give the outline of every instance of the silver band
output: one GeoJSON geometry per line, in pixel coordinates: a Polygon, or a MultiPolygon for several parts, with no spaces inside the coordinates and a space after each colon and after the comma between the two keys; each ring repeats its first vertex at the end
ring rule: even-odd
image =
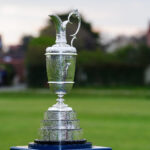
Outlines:
{"type": "Polygon", "coordinates": [[[75,83],[72,81],[48,81],[48,83],[60,84],[71,83],[75,83]]]}
{"type": "Polygon", "coordinates": [[[47,52],[49,53],[45,53],[45,55],[77,55],[77,53],[51,53],[47,52]]]}

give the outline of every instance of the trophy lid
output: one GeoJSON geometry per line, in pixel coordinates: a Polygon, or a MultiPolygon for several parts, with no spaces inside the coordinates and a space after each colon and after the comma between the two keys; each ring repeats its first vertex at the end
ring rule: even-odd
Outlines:
{"type": "Polygon", "coordinates": [[[76,49],[77,48],[73,47],[73,42],[75,38],[76,40],[76,35],[78,32],[80,28],[81,20],[78,10],[74,10],[70,13],[69,14],[68,19],[66,21],[62,21],[59,16],[55,15],[56,14],[50,15],[50,16],[56,27],[56,44],[52,46],[47,48],[46,51],[46,55],[49,54],[62,54],[60,53],[66,54],[71,53],[72,55],[76,55],[76,49]],[[71,41],[71,45],[67,44],[66,35],[66,27],[68,23],[72,23],[70,21],[71,16],[74,16],[78,18],[78,20],[79,20],[77,29],[75,33],[71,35],[73,37],[71,41]]]}

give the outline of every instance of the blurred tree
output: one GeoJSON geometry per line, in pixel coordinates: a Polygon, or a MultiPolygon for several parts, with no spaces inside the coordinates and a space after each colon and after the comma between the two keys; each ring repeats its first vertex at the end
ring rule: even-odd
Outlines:
{"type": "Polygon", "coordinates": [[[131,45],[126,45],[128,46],[122,47],[118,49],[114,52],[114,55],[116,55],[116,59],[120,60],[119,61],[119,63],[121,63],[125,64],[125,63],[129,64],[133,63],[134,64],[138,63],[137,58],[137,52],[138,52],[136,48],[135,47],[131,45]]]}
{"type": "Polygon", "coordinates": [[[46,37],[39,37],[37,38],[32,38],[32,39],[29,43],[28,49],[26,53],[26,61],[25,59],[27,70],[27,83],[29,87],[41,87],[45,86],[47,81],[45,61],[45,50],[48,46],[53,44],[54,42],[54,38],[46,37]]]}
{"type": "Polygon", "coordinates": [[[3,47],[2,38],[0,34],[0,58],[3,52],[3,47]]]}
{"type": "Polygon", "coordinates": [[[1,85],[4,86],[8,85],[6,86],[11,85],[12,85],[14,77],[16,73],[14,68],[13,65],[9,64],[0,64],[0,87],[1,85]]]}
{"type": "Polygon", "coordinates": [[[139,64],[148,65],[150,64],[150,49],[147,45],[143,44],[142,44],[138,46],[138,55],[137,53],[138,61],[141,63],[139,64]]]}
{"type": "MultiPolygon", "coordinates": [[[[90,23],[85,21],[83,17],[81,19],[81,27],[79,33],[77,35],[77,40],[74,41],[74,44],[75,46],[79,51],[83,49],[90,50],[94,50],[99,47],[101,46],[100,39],[100,34],[98,32],[94,32],[90,23]]],[[[40,36],[50,36],[54,38],[56,37],[56,30],[54,25],[52,21],[51,20],[47,23],[49,24],[40,31],[40,36]]],[[[72,37],[68,35],[70,35],[74,33],[76,31],[77,27],[77,19],[72,17],[71,20],[72,23],[73,21],[73,24],[68,24],[67,27],[67,35],[68,43],[70,43],[72,37]]],[[[62,14],[58,16],[64,21],[65,20],[67,20],[68,14],[67,12],[66,14],[62,14]]]]}
{"type": "Polygon", "coordinates": [[[28,47],[30,41],[33,37],[29,35],[27,36],[28,35],[24,36],[23,36],[21,40],[21,50],[26,51],[28,47]]]}
{"type": "Polygon", "coordinates": [[[128,64],[133,65],[133,64],[136,65],[142,65],[146,66],[146,65],[150,64],[150,48],[143,44],[140,44],[136,46],[130,45],[128,45],[119,49],[114,52],[114,55],[116,55],[116,59],[119,60],[120,63],[128,64]]]}

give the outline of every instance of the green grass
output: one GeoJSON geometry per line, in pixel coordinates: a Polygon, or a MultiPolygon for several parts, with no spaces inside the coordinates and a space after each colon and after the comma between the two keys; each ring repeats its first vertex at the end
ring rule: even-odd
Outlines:
{"type": "MultiPolygon", "coordinates": [[[[115,90],[107,89],[91,89],[74,89],[71,94],[65,97],[67,103],[77,111],[78,117],[80,120],[81,127],[83,128],[84,133],[84,137],[95,145],[108,146],[113,148],[113,150],[149,150],[150,148],[149,139],[150,141],[150,90],[137,88],[138,89],[120,89],[122,90],[114,89],[115,90]]],[[[55,103],[56,97],[51,94],[47,91],[43,90],[30,90],[23,92],[0,92],[0,149],[4,150],[8,150],[10,146],[21,145],[26,145],[30,142],[37,138],[38,134],[38,130],[40,126],[40,122],[43,118],[44,113],[48,107],[55,103]]]]}

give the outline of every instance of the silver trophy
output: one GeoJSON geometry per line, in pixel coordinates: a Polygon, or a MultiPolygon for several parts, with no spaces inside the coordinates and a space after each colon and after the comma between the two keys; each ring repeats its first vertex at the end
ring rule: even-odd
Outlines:
{"type": "Polygon", "coordinates": [[[86,142],[86,140],[82,138],[82,129],[80,128],[79,121],[76,116],[75,110],[74,112],[71,107],[70,107],[62,102],[64,101],[63,96],[70,91],[73,85],[75,69],[76,59],[76,55],[77,55],[75,46],[73,48],[73,42],[79,30],[81,22],[80,16],[77,10],[73,10],[69,15],[67,20],[62,22],[60,18],[56,15],[51,15],[50,17],[54,22],[56,26],[56,44],[46,49],[46,61],[48,81],[50,88],[54,93],[58,95],[57,103],[48,109],[45,113],[40,130],[39,139],[34,140],[34,142],[29,143],[28,146],[11,147],[11,150],[112,150],[111,148],[101,147],[92,147],[92,142],[86,142]],[[74,16],[78,18],[78,24],[77,31],[72,35],[71,46],[67,44],[66,37],[66,27],[68,23],[70,23],[70,16],[74,16]]]}
{"type": "Polygon", "coordinates": [[[48,80],[49,86],[51,90],[54,93],[58,95],[57,103],[51,107],[48,108],[48,111],[45,112],[44,120],[42,122],[42,126],[40,130],[40,140],[47,141],[77,141],[81,140],[82,136],[82,130],[79,125],[79,120],[77,120],[76,115],[76,114],[71,107],[70,107],[66,104],[64,104],[64,101],[63,96],[71,90],[74,82],[74,78],[77,52],[75,47],[73,47],[73,42],[79,30],[81,22],[81,19],[78,10],[73,10],[69,15],[67,20],[66,21],[62,21],[57,15],[50,15],[50,16],[56,27],[56,44],[51,47],[46,48],[46,64],[48,80]],[[68,23],[72,23],[70,21],[71,16],[77,17],[78,21],[78,26],[76,32],[72,35],[71,46],[67,44],[66,37],[66,27],[68,23]]]}

